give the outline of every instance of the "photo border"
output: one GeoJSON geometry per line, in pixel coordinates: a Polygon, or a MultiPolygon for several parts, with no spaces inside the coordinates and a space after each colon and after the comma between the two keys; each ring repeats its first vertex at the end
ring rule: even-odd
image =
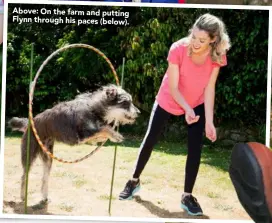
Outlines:
{"type": "Polygon", "coordinates": [[[1,156],[0,193],[0,218],[12,219],[59,220],[75,220],[79,221],[92,220],[111,222],[170,222],[204,222],[213,223],[211,222],[219,223],[223,222],[240,223],[246,222],[245,223],[254,222],[251,220],[234,220],[200,219],[196,219],[156,218],[121,217],[100,216],[89,216],[43,215],[8,214],[4,213],[3,212],[4,165],[5,125],[5,113],[6,79],[7,51],[7,39],[8,17],[8,4],[25,4],[58,5],[76,5],[107,6],[150,7],[173,8],[198,8],[221,9],[255,10],[265,10],[269,11],[268,49],[268,54],[267,85],[266,129],[266,146],[270,147],[270,129],[271,125],[270,121],[271,93],[271,71],[272,37],[272,6],[241,5],[230,5],[200,4],[187,4],[159,3],[118,2],[102,2],[96,1],[92,2],[78,1],[60,1],[49,0],[45,1],[35,0],[5,0],[4,4],[3,45],[2,77],[1,120],[1,156]]]}

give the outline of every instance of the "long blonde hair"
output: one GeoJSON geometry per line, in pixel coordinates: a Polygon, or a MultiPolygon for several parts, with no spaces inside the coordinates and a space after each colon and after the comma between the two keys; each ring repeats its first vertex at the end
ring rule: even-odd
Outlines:
{"type": "Polygon", "coordinates": [[[226,54],[226,53],[230,48],[231,46],[229,37],[226,30],[225,25],[222,20],[221,20],[217,17],[208,13],[206,13],[198,18],[191,29],[189,31],[189,36],[183,40],[189,45],[189,54],[191,54],[191,48],[189,44],[190,40],[192,37],[192,31],[195,27],[201,30],[206,31],[211,39],[216,38],[215,42],[211,43],[211,55],[212,61],[216,62],[220,64],[222,63],[222,55],[226,54]]]}

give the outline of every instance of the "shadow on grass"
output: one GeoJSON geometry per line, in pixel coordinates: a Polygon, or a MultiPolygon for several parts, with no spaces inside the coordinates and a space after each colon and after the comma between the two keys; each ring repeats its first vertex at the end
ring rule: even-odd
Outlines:
{"type": "MultiPolygon", "coordinates": [[[[27,209],[27,214],[38,215],[52,215],[52,213],[50,213],[46,210],[48,210],[48,202],[42,201],[41,201],[37,204],[32,206],[28,206],[27,209]]],[[[17,214],[25,214],[25,203],[23,202],[5,201],[3,201],[3,212],[5,212],[5,207],[8,208],[12,208],[14,213],[17,214]]]]}
{"type": "Polygon", "coordinates": [[[181,218],[199,219],[210,219],[209,216],[204,215],[202,216],[190,216],[185,212],[182,211],[178,212],[171,212],[165,209],[161,208],[157,206],[151,202],[146,200],[142,200],[140,196],[136,195],[138,196],[134,196],[135,201],[140,204],[142,205],[152,213],[160,218],[181,218]]]}

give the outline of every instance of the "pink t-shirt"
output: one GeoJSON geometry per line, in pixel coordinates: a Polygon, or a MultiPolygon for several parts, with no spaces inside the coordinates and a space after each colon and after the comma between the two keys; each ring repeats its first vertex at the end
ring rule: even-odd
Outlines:
{"type": "MultiPolygon", "coordinates": [[[[214,67],[219,67],[227,65],[226,55],[222,56],[223,62],[221,65],[215,62],[214,63],[209,55],[204,64],[200,65],[195,64],[187,53],[188,47],[180,40],[174,43],[173,43],[170,49],[167,60],[171,63],[179,65],[179,82],[178,87],[180,92],[185,99],[188,104],[193,108],[203,103],[204,103],[204,90],[208,83],[211,75],[211,73],[214,67]]],[[[170,92],[168,81],[168,76],[167,71],[162,81],[160,88],[156,97],[158,104],[165,110],[170,113],[174,115],[181,115],[185,113],[185,112],[177,102],[175,101],[170,92]]]]}

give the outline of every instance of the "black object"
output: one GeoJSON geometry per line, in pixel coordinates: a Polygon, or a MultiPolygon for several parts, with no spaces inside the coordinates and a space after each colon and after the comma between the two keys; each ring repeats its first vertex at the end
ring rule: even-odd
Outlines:
{"type": "Polygon", "coordinates": [[[252,142],[248,143],[239,143],[234,146],[231,157],[231,163],[229,169],[230,177],[236,191],[239,200],[242,205],[252,219],[257,223],[272,223],[272,153],[270,149],[259,143],[252,142]]]}

